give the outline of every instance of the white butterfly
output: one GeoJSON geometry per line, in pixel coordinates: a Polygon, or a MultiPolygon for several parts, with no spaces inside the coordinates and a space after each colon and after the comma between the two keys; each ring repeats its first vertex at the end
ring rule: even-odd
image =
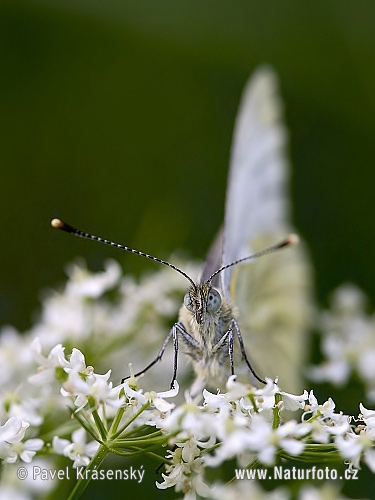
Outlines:
{"type": "MultiPolygon", "coordinates": [[[[282,122],[282,104],[279,97],[277,77],[271,67],[260,67],[249,80],[244,91],[235,125],[228,180],[224,228],[210,251],[202,278],[206,279],[214,270],[221,266],[267,247],[293,230],[290,219],[289,195],[288,191],[289,167],[285,152],[287,136],[286,130],[282,122]]],[[[278,252],[252,264],[230,267],[218,275],[219,283],[215,282],[228,302],[236,305],[238,312],[237,319],[247,347],[251,363],[256,373],[273,378],[279,377],[281,386],[286,390],[297,393],[302,386],[301,370],[308,352],[311,305],[311,271],[303,244],[283,252],[278,252]]]]}
{"type": "Polygon", "coordinates": [[[187,278],[191,285],[187,292],[177,321],[168,334],[156,358],[135,376],[143,374],[162,358],[168,343],[173,339],[174,355],[172,386],[177,376],[178,351],[180,345],[192,361],[196,374],[196,380],[192,390],[193,395],[207,384],[217,386],[236,370],[237,362],[235,354],[237,348],[253,380],[264,382],[264,377],[279,377],[282,387],[293,393],[299,385],[299,369],[303,360],[307,306],[307,269],[299,252],[289,250],[257,261],[256,265],[240,265],[241,263],[294,244],[298,238],[294,235],[286,236],[290,229],[286,191],[287,167],[284,155],[285,132],[280,122],[280,105],[276,92],[276,77],[270,69],[264,68],[257,71],[246,87],[235,128],[226,204],[225,223],[210,251],[199,283],[195,283],[185,272],[170,263],[130,248],[78,230],[58,219],[52,221],[53,226],[81,237],[98,241],[129,251],[171,267],[187,278]],[[251,363],[245,349],[245,343],[249,350],[251,363]],[[285,239],[275,245],[281,235],[285,239]]]}
{"type": "MultiPolygon", "coordinates": [[[[276,76],[270,67],[261,67],[248,82],[244,91],[235,125],[227,190],[224,225],[208,255],[201,280],[205,281],[218,269],[227,264],[246,257],[252,252],[258,252],[279,240],[291,231],[287,186],[289,174],[288,163],[285,156],[286,131],[282,123],[282,112],[276,76]]],[[[212,283],[220,292],[223,301],[231,306],[229,316],[234,317],[239,328],[239,341],[243,337],[253,370],[263,377],[279,378],[281,386],[286,390],[297,393],[302,387],[301,369],[308,351],[308,337],[310,310],[310,269],[304,249],[300,245],[286,251],[271,255],[252,264],[231,266],[216,275],[212,283]]],[[[218,385],[218,378],[229,375],[222,367],[203,363],[200,359],[194,363],[197,374],[196,388],[211,379],[218,385]]],[[[189,316],[183,306],[180,312],[180,321],[184,324],[189,323],[189,316]]],[[[223,337],[220,327],[213,343],[223,337]]],[[[196,330],[196,325],[190,320],[191,329],[196,330]]],[[[201,334],[198,330],[194,336],[198,339],[201,334]]]]}

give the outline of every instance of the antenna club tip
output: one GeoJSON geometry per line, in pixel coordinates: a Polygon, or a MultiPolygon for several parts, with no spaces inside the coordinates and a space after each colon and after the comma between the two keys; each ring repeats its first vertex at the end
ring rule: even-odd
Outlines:
{"type": "Polygon", "coordinates": [[[55,218],[51,220],[51,226],[54,228],[62,230],[70,233],[74,232],[74,228],[60,219],[59,218],[55,218]]]}
{"type": "Polygon", "coordinates": [[[296,234],[292,233],[288,235],[286,239],[286,243],[293,246],[298,244],[300,240],[299,236],[296,234]]]}
{"type": "Polygon", "coordinates": [[[51,226],[54,228],[60,229],[64,227],[65,224],[64,223],[61,219],[55,218],[51,220],[51,226]]]}

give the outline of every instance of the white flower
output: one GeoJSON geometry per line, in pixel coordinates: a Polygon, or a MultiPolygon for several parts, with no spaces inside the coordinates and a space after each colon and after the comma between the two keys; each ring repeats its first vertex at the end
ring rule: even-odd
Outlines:
{"type": "Polygon", "coordinates": [[[347,283],[347,284],[342,285],[337,289],[333,295],[332,299],[332,303],[334,310],[341,311],[347,314],[351,314],[356,313],[361,310],[366,306],[366,298],[364,293],[356,286],[352,284],[347,283]]]}
{"type": "Polygon", "coordinates": [[[30,366],[32,365],[33,361],[29,346],[30,342],[28,336],[19,334],[16,329],[10,326],[3,326],[0,331],[0,356],[1,376],[0,385],[5,391],[9,392],[11,387],[17,386],[22,378],[23,379],[29,374],[30,366]]]}
{"type": "Polygon", "coordinates": [[[26,430],[29,426],[29,423],[18,418],[14,417],[10,417],[4,425],[0,426],[0,442],[14,443],[19,441],[23,439],[26,430]]]}
{"type": "Polygon", "coordinates": [[[360,408],[361,413],[359,417],[365,422],[366,426],[363,430],[360,425],[358,428],[358,433],[355,433],[351,430],[344,433],[338,433],[335,439],[335,442],[338,449],[343,458],[349,459],[351,467],[360,468],[360,463],[361,459],[365,462],[371,471],[375,474],[375,452],[374,448],[375,420],[375,411],[366,409],[361,403],[360,408]]]}
{"type": "Polygon", "coordinates": [[[11,447],[12,450],[16,456],[15,461],[18,455],[23,462],[30,463],[36,452],[43,448],[44,444],[43,440],[38,438],[29,439],[24,442],[22,441],[12,444],[11,447]]]}
{"type": "Polygon", "coordinates": [[[60,363],[64,368],[67,373],[69,373],[72,371],[76,373],[87,374],[92,373],[92,367],[86,367],[85,357],[79,349],[73,348],[71,355],[66,359],[63,355],[60,359],[60,363]]]}
{"type": "MultiPolygon", "coordinates": [[[[253,450],[253,443],[251,438],[252,436],[248,429],[236,429],[227,435],[213,456],[207,455],[204,458],[206,465],[213,467],[215,467],[228,460],[250,450],[253,450]]],[[[266,423],[263,419],[262,422],[266,423]]]]}
{"type": "Polygon", "coordinates": [[[172,410],[175,406],[175,404],[171,403],[165,401],[165,398],[172,398],[177,396],[179,391],[179,385],[175,379],[173,387],[170,390],[157,393],[156,392],[156,396],[148,394],[154,406],[158,410],[162,413],[166,413],[172,410]]]}
{"type": "Polygon", "coordinates": [[[182,437],[190,438],[190,437],[194,436],[196,440],[205,441],[218,434],[223,424],[222,414],[220,412],[217,414],[213,414],[198,406],[193,403],[189,402],[179,406],[166,416],[162,423],[162,428],[171,432],[180,431],[182,437]]]}
{"type": "Polygon", "coordinates": [[[311,422],[310,423],[310,428],[311,436],[314,442],[319,443],[325,444],[329,443],[331,439],[331,435],[329,426],[325,425],[324,424],[321,420],[316,419],[311,422]]]}
{"type": "Polygon", "coordinates": [[[105,272],[90,273],[86,268],[81,265],[73,264],[68,266],[67,273],[70,279],[67,284],[66,289],[66,294],[76,297],[81,297],[98,298],[106,291],[114,287],[119,280],[121,275],[121,266],[114,260],[107,260],[105,263],[105,272]]]}
{"type": "Polygon", "coordinates": [[[365,384],[367,396],[375,400],[375,324],[373,315],[366,314],[366,301],[363,293],[357,288],[351,285],[345,285],[337,289],[333,297],[331,310],[323,313],[321,319],[322,333],[321,350],[326,358],[321,365],[312,367],[310,373],[312,379],[318,381],[329,381],[339,386],[343,386],[348,380],[352,372],[356,372],[365,384]]]}
{"type": "Polygon", "coordinates": [[[373,440],[365,433],[362,433],[358,435],[351,432],[343,435],[341,434],[337,435],[335,439],[335,443],[342,457],[349,460],[351,467],[360,468],[360,461],[362,459],[373,473],[375,473],[375,450],[372,448],[374,444],[373,440]]]}
{"type": "Polygon", "coordinates": [[[321,382],[329,381],[338,386],[343,386],[348,380],[350,373],[350,367],[345,359],[332,359],[325,362],[318,366],[314,366],[309,369],[309,375],[312,381],[321,382]]]}
{"type": "Polygon", "coordinates": [[[327,433],[334,435],[343,434],[349,430],[349,417],[341,412],[339,413],[335,413],[335,404],[331,397],[323,405],[319,404],[311,389],[308,400],[309,402],[303,417],[308,413],[312,413],[318,420],[323,428],[319,428],[318,424],[315,422],[312,428],[313,434],[319,442],[328,442],[328,438],[327,433]]]}
{"type": "MultiPolygon", "coordinates": [[[[137,390],[130,387],[129,380],[126,380],[123,385],[125,393],[128,399],[132,400],[133,404],[135,401],[138,409],[142,406],[146,404],[148,402],[148,398],[143,393],[143,389],[139,389],[137,390]]],[[[135,406],[134,403],[133,406],[135,406]]]]}
{"type": "Polygon", "coordinates": [[[19,418],[23,420],[27,420],[31,426],[37,426],[41,425],[43,421],[43,417],[38,411],[43,403],[43,401],[36,397],[32,397],[28,399],[26,396],[21,397],[20,395],[14,394],[8,394],[6,398],[11,401],[8,413],[9,416],[13,416],[19,418]]]}
{"type": "Polygon", "coordinates": [[[375,439],[375,411],[373,410],[369,410],[364,407],[362,403],[360,403],[360,411],[361,413],[360,418],[365,422],[366,426],[366,432],[374,441],[375,439]]]}
{"type": "Polygon", "coordinates": [[[82,427],[72,433],[72,442],[66,439],[62,439],[57,436],[54,437],[52,443],[53,448],[56,453],[66,456],[74,461],[72,466],[75,468],[88,465],[91,459],[95,454],[100,444],[93,440],[89,443],[86,443],[86,432],[82,427]]]}
{"type": "Polygon", "coordinates": [[[118,409],[125,401],[125,396],[118,397],[122,386],[112,388],[112,382],[108,382],[111,371],[109,370],[106,374],[102,375],[92,373],[83,377],[78,372],[71,370],[68,379],[63,385],[61,389],[61,394],[66,397],[69,396],[75,396],[74,404],[78,407],[76,411],[79,411],[86,406],[90,398],[95,401],[96,406],[103,404],[105,404],[118,409]]]}
{"type": "Polygon", "coordinates": [[[255,391],[257,398],[257,406],[259,410],[266,411],[270,411],[274,407],[275,403],[275,397],[277,393],[280,393],[280,390],[277,385],[272,379],[266,378],[267,384],[263,387],[255,391]]]}
{"type": "Polygon", "coordinates": [[[302,395],[292,395],[292,394],[281,391],[280,394],[281,394],[283,403],[284,403],[283,408],[287,410],[294,411],[298,410],[299,409],[303,409],[305,405],[305,402],[308,398],[308,391],[307,393],[306,389],[302,395]]]}
{"type": "Polygon", "coordinates": [[[12,445],[15,443],[19,443],[24,437],[26,430],[29,426],[29,423],[23,420],[16,417],[10,417],[4,425],[0,426],[0,459],[3,459],[7,463],[12,463],[16,461],[17,457],[17,453],[13,449],[12,445]]]}
{"type": "Polygon", "coordinates": [[[224,407],[228,407],[229,409],[230,404],[227,396],[224,392],[224,394],[220,393],[214,394],[210,392],[206,389],[203,390],[204,406],[207,407],[209,410],[214,411],[224,407]]]}
{"type": "Polygon", "coordinates": [[[322,405],[318,403],[318,401],[314,394],[312,390],[311,390],[309,394],[308,400],[309,402],[309,407],[308,411],[312,413],[314,415],[318,413],[324,417],[328,417],[331,418],[334,413],[335,405],[334,401],[330,398],[324,403],[322,405]]]}
{"type": "Polygon", "coordinates": [[[308,433],[309,427],[291,420],[276,429],[272,429],[272,425],[264,420],[260,415],[256,414],[253,419],[247,441],[251,449],[257,452],[260,461],[266,465],[271,465],[274,463],[277,451],[281,448],[291,455],[296,456],[302,452],[305,446],[304,442],[295,438],[308,433]]]}
{"type": "Polygon", "coordinates": [[[38,373],[32,375],[28,377],[28,381],[33,385],[40,386],[49,384],[56,380],[56,368],[61,366],[62,360],[65,360],[64,355],[64,347],[60,344],[53,347],[47,357],[42,355],[42,347],[40,338],[36,337],[29,346],[35,360],[39,364],[38,373]]]}
{"type": "MultiPolygon", "coordinates": [[[[230,401],[237,400],[243,397],[247,397],[250,393],[254,392],[254,387],[248,384],[244,384],[237,381],[237,377],[235,375],[231,375],[228,379],[226,386],[227,391],[225,395],[225,400],[230,401]]],[[[268,379],[267,381],[267,388],[268,386],[268,379]]]]}
{"type": "Polygon", "coordinates": [[[209,494],[209,490],[202,477],[203,473],[203,461],[200,455],[200,450],[193,438],[183,443],[176,443],[176,450],[169,453],[168,458],[172,458],[173,464],[167,470],[167,474],[162,474],[164,481],[155,485],[160,489],[165,489],[172,486],[176,486],[176,491],[183,491],[186,499],[190,497],[185,496],[190,493],[195,497],[195,493],[206,498],[209,494]]]}

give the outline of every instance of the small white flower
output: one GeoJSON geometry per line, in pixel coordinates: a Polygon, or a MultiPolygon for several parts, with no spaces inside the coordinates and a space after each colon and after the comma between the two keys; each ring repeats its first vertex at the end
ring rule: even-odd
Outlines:
{"type": "Polygon", "coordinates": [[[302,395],[294,395],[281,391],[280,394],[282,395],[282,399],[284,404],[284,409],[292,411],[295,411],[299,409],[303,409],[305,404],[305,402],[308,398],[308,391],[307,393],[306,389],[302,395]]]}
{"type": "Polygon", "coordinates": [[[39,365],[37,373],[28,377],[28,381],[33,385],[40,386],[49,384],[56,380],[56,368],[61,366],[61,363],[65,361],[64,352],[64,348],[60,343],[53,347],[47,357],[43,356],[42,351],[42,347],[40,338],[36,337],[29,346],[35,360],[39,365]]]}
{"type": "Polygon", "coordinates": [[[193,495],[197,494],[207,498],[209,490],[202,478],[203,470],[203,461],[200,455],[200,450],[196,443],[194,438],[182,443],[176,443],[177,447],[174,451],[170,452],[168,457],[172,459],[173,465],[168,468],[166,474],[162,474],[164,481],[156,484],[159,489],[165,489],[172,486],[176,486],[176,491],[183,491],[186,499],[189,494],[193,495]]]}
{"type": "Polygon", "coordinates": [[[64,396],[76,396],[74,403],[77,407],[76,411],[80,411],[88,402],[90,397],[94,400],[97,406],[101,404],[105,404],[118,409],[125,401],[125,396],[118,397],[122,386],[112,388],[112,382],[108,382],[111,371],[109,370],[106,374],[102,375],[92,373],[83,378],[80,374],[73,370],[69,373],[69,377],[61,389],[61,394],[64,396]]]}
{"type": "Polygon", "coordinates": [[[129,382],[130,381],[126,380],[123,385],[125,393],[128,399],[132,400],[132,403],[136,403],[137,404],[132,406],[136,406],[137,410],[148,402],[148,398],[143,394],[143,390],[141,389],[136,390],[130,387],[129,382]]]}
{"type": "Polygon", "coordinates": [[[156,409],[163,413],[166,413],[172,410],[175,406],[175,404],[171,403],[165,401],[165,398],[172,398],[177,396],[179,391],[179,385],[175,379],[174,386],[169,391],[165,391],[157,393],[156,397],[152,398],[152,402],[156,409]]]}
{"type": "Polygon", "coordinates": [[[64,357],[60,358],[60,363],[64,368],[67,373],[73,371],[77,373],[87,374],[91,373],[92,369],[91,367],[86,367],[85,357],[79,349],[73,348],[71,354],[67,359],[64,357]]]}
{"type": "Polygon", "coordinates": [[[326,444],[330,442],[331,436],[330,430],[329,426],[322,424],[324,423],[320,420],[316,419],[309,423],[310,427],[311,436],[314,441],[314,442],[319,443],[326,444]]]}
{"type": "Polygon", "coordinates": [[[0,386],[8,392],[13,385],[13,387],[19,383],[21,379],[25,379],[30,372],[30,368],[33,364],[33,360],[29,346],[30,342],[27,335],[22,335],[14,328],[10,326],[5,326],[0,329],[0,357],[1,375],[0,386]]]}
{"type": "Polygon", "coordinates": [[[295,421],[291,420],[276,429],[272,429],[271,424],[265,421],[259,414],[254,416],[250,431],[250,435],[249,440],[250,448],[258,453],[259,460],[266,465],[271,465],[274,463],[277,450],[281,448],[291,455],[296,456],[302,452],[305,446],[304,442],[295,438],[305,435],[309,431],[309,427],[304,424],[299,424],[295,421]]]}
{"type": "Polygon", "coordinates": [[[181,483],[184,471],[184,467],[181,463],[180,465],[176,465],[170,468],[170,469],[167,474],[162,473],[162,476],[164,481],[161,483],[156,482],[156,485],[158,489],[166,489],[174,486],[178,483],[181,483]]]}
{"type": "Polygon", "coordinates": [[[0,426],[0,442],[14,443],[22,440],[25,434],[26,430],[29,426],[29,423],[25,421],[15,417],[10,417],[4,425],[0,426]]]}
{"type": "Polygon", "coordinates": [[[373,315],[369,315],[365,309],[366,301],[363,293],[357,288],[351,285],[346,285],[337,289],[333,297],[331,310],[323,313],[321,317],[322,334],[321,349],[326,358],[320,366],[311,367],[310,376],[314,381],[329,381],[340,387],[346,384],[353,370],[361,378],[365,385],[367,396],[375,400],[375,325],[373,315]]]}
{"type": "Polygon", "coordinates": [[[38,438],[30,439],[24,441],[17,442],[10,446],[12,450],[16,456],[15,460],[19,456],[22,461],[27,463],[31,462],[36,452],[43,448],[44,444],[43,440],[38,438]]]}
{"type": "MultiPolygon", "coordinates": [[[[207,455],[204,458],[206,465],[213,467],[216,467],[225,461],[249,451],[254,449],[251,432],[247,429],[235,429],[227,435],[225,439],[223,440],[213,456],[207,455]]],[[[266,422],[262,418],[262,422],[266,422]]]]}
{"type": "MultiPolygon", "coordinates": [[[[277,385],[272,379],[266,378],[267,384],[262,388],[255,391],[257,398],[257,406],[259,410],[271,412],[269,411],[274,407],[275,403],[275,397],[277,393],[280,393],[280,390],[277,385]]],[[[269,412],[269,418],[272,416],[269,412]]]]}
{"type": "MultiPolygon", "coordinates": [[[[247,397],[249,393],[254,391],[254,387],[248,384],[244,384],[237,381],[237,377],[235,375],[231,375],[228,379],[226,386],[227,391],[225,395],[226,400],[229,401],[237,400],[243,397],[247,397]]],[[[267,382],[267,388],[268,386],[268,380],[267,382]]]]}
{"type": "Polygon", "coordinates": [[[86,432],[82,427],[72,433],[72,442],[66,439],[62,439],[57,436],[54,437],[52,443],[53,449],[56,453],[69,457],[73,462],[73,467],[75,468],[88,465],[91,459],[95,454],[100,444],[95,441],[86,442],[86,432]]]}
{"type": "Polygon", "coordinates": [[[366,432],[371,438],[375,440],[375,411],[373,410],[369,410],[364,407],[362,403],[360,403],[360,410],[361,414],[360,416],[365,423],[366,425],[366,432]]]}
{"type": "Polygon", "coordinates": [[[328,417],[330,418],[334,415],[335,404],[331,397],[324,403],[322,405],[318,403],[318,401],[314,394],[312,390],[311,390],[309,394],[308,400],[309,402],[309,411],[314,415],[318,413],[324,417],[328,417]]]}
{"type": "Polygon", "coordinates": [[[346,283],[348,284],[341,285],[335,292],[332,299],[332,304],[334,309],[343,311],[346,313],[354,313],[363,309],[366,305],[366,297],[364,293],[356,286],[352,284],[346,283]]]}
{"type": "Polygon", "coordinates": [[[17,452],[13,450],[13,445],[20,442],[24,437],[26,430],[29,426],[29,423],[23,420],[16,417],[10,417],[5,423],[4,425],[0,426],[0,459],[2,459],[7,463],[14,463],[17,459],[17,452]]]}
{"type": "Polygon", "coordinates": [[[335,443],[341,455],[345,459],[350,459],[351,465],[355,468],[359,468],[360,460],[363,448],[359,440],[359,436],[353,433],[349,433],[345,435],[341,435],[336,436],[335,443]]]}
{"type": "Polygon", "coordinates": [[[309,373],[310,379],[317,382],[321,382],[330,381],[335,385],[340,387],[347,383],[348,379],[350,375],[350,367],[348,363],[345,359],[341,359],[335,360],[331,359],[331,360],[323,362],[320,366],[314,366],[309,369],[309,373]]]}
{"type": "Polygon", "coordinates": [[[41,425],[43,421],[43,417],[38,411],[40,407],[44,402],[35,397],[28,399],[24,397],[17,396],[16,394],[10,395],[5,395],[12,401],[8,412],[9,416],[13,416],[19,418],[23,420],[27,420],[31,426],[37,426],[41,425]]]}
{"type": "Polygon", "coordinates": [[[326,432],[332,435],[345,434],[349,429],[349,417],[341,412],[339,413],[335,413],[335,402],[330,397],[323,405],[319,404],[312,390],[310,391],[308,401],[307,411],[304,413],[304,417],[308,413],[312,413],[324,428],[319,428],[319,426],[316,422],[312,428],[312,430],[318,441],[319,442],[327,442],[326,432]]]}
{"type": "Polygon", "coordinates": [[[121,274],[121,266],[114,260],[107,260],[105,263],[105,272],[90,273],[86,268],[81,265],[74,264],[68,266],[67,273],[70,279],[66,287],[66,294],[76,297],[81,297],[98,298],[106,291],[114,287],[119,281],[121,274]]]}

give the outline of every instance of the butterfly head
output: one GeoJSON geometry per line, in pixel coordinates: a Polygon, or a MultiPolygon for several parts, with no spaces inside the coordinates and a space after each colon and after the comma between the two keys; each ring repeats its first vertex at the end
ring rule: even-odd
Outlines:
{"type": "Polygon", "coordinates": [[[192,314],[198,324],[202,324],[206,320],[207,316],[213,316],[219,311],[222,304],[221,293],[211,286],[211,282],[204,282],[200,284],[190,287],[184,298],[184,305],[192,314]]]}

